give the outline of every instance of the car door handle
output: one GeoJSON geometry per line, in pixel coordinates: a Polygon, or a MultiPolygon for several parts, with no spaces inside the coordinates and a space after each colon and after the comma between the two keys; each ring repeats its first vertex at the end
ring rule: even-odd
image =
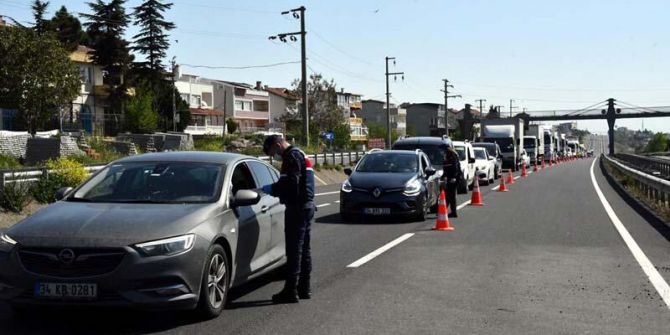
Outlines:
{"type": "Polygon", "coordinates": [[[261,209],[262,212],[264,213],[268,211],[269,207],[267,206],[262,206],[261,209]]]}

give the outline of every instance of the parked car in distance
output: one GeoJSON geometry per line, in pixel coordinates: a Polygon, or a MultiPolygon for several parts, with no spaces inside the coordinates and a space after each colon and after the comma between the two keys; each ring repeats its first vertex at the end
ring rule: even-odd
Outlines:
{"type": "Polygon", "coordinates": [[[475,162],[473,147],[471,143],[467,141],[454,141],[453,146],[456,152],[458,153],[460,161],[461,169],[464,177],[460,185],[458,185],[458,193],[462,194],[467,193],[468,189],[472,189],[473,184],[474,180],[475,162]]]}
{"type": "Polygon", "coordinates": [[[474,148],[486,148],[489,158],[493,158],[494,164],[495,165],[494,172],[494,179],[498,179],[502,174],[502,153],[498,144],[496,143],[481,142],[477,142],[472,144],[474,148]]]}
{"type": "Polygon", "coordinates": [[[60,200],[18,223],[0,235],[0,298],[19,308],[29,305],[98,306],[125,306],[143,309],[197,309],[199,315],[208,319],[219,315],[225,306],[230,288],[272,271],[285,263],[284,208],[275,197],[259,193],[256,189],[278,180],[279,174],[272,166],[256,158],[232,153],[196,152],[171,152],[131,156],[112,162],[75,190],[63,189],[58,192],[60,200]]]}
{"type": "Polygon", "coordinates": [[[587,157],[592,157],[594,156],[594,152],[591,148],[591,150],[588,150],[587,153],[587,157]]]}
{"type": "Polygon", "coordinates": [[[419,137],[403,137],[397,140],[392,146],[392,150],[412,150],[421,149],[428,157],[431,164],[436,171],[436,178],[440,179],[442,177],[444,160],[446,149],[452,145],[452,141],[447,136],[439,137],[417,136],[419,137]]]}
{"type": "Polygon", "coordinates": [[[493,157],[489,157],[486,149],[479,147],[474,147],[475,164],[475,168],[476,174],[479,178],[480,184],[487,185],[494,182],[495,164],[493,157]]]}
{"type": "Polygon", "coordinates": [[[522,149],[521,151],[519,165],[520,168],[524,166],[529,169],[531,161],[531,157],[530,157],[525,149],[522,149]]]}
{"type": "Polygon", "coordinates": [[[349,221],[359,216],[399,216],[411,217],[422,222],[430,210],[436,209],[440,191],[439,180],[436,176],[437,169],[433,168],[426,154],[419,150],[412,151],[402,150],[387,150],[366,153],[354,169],[344,169],[349,178],[342,183],[340,194],[340,214],[343,220],[349,221]]]}

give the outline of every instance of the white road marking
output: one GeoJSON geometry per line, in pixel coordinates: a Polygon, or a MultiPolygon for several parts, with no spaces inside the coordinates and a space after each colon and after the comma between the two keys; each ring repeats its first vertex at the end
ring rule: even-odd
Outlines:
{"type": "Polygon", "coordinates": [[[314,176],[316,180],[320,182],[324,185],[327,185],[327,183],[320,178],[318,176],[315,172],[314,175],[314,176]]]}
{"type": "Polygon", "coordinates": [[[517,176],[512,179],[516,180],[520,178],[520,177],[521,176],[517,176]]]}
{"type": "Polygon", "coordinates": [[[595,159],[592,164],[590,170],[591,179],[596,192],[609,218],[642,269],[665,303],[668,308],[670,308],[670,287],[651,262],[627,230],[614,211],[602,192],[596,180],[594,173],[594,166],[597,159],[595,159]]]}
{"type": "Polygon", "coordinates": [[[471,203],[471,200],[469,200],[457,206],[457,210],[459,210],[465,207],[471,203]]]}
{"type": "Polygon", "coordinates": [[[332,192],[327,192],[315,194],[315,196],[320,196],[327,195],[338,194],[341,192],[339,191],[334,191],[332,192]]]}
{"type": "Polygon", "coordinates": [[[361,266],[390,249],[408,239],[414,235],[414,233],[407,233],[381,247],[367,255],[352,263],[347,266],[349,268],[356,268],[361,266]]]}
{"type": "Polygon", "coordinates": [[[315,207],[319,208],[323,207],[328,206],[331,204],[329,203],[326,203],[318,205],[315,207]]]}
{"type": "Polygon", "coordinates": [[[336,200],[338,201],[335,201],[335,203],[340,203],[340,200],[336,200]]]}
{"type": "Polygon", "coordinates": [[[500,185],[496,186],[490,189],[494,191],[499,189],[500,187],[500,185]]]}

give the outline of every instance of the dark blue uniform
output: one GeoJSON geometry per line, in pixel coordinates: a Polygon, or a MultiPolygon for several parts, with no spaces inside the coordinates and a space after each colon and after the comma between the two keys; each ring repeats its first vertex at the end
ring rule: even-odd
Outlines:
{"type": "Polygon", "coordinates": [[[277,183],[272,185],[272,195],[279,197],[281,203],[286,206],[285,217],[285,230],[287,265],[288,271],[286,281],[291,286],[297,284],[298,290],[303,289],[309,290],[310,275],[312,270],[310,237],[311,227],[315,212],[314,197],[314,174],[311,162],[298,148],[292,146],[283,151],[282,157],[281,176],[277,183]]]}
{"type": "Polygon", "coordinates": [[[456,217],[457,213],[457,204],[456,198],[457,186],[463,177],[458,154],[451,149],[447,149],[443,166],[443,177],[445,181],[446,189],[446,198],[451,215],[456,217]]]}

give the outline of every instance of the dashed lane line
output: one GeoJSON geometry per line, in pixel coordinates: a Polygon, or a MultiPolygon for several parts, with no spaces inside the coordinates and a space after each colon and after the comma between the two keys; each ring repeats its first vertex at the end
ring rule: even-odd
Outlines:
{"type": "Polygon", "coordinates": [[[591,179],[596,192],[606,212],[614,226],[618,232],[649,280],[662,298],[668,308],[670,308],[670,287],[651,262],[625,227],[616,214],[608,201],[602,192],[598,184],[594,174],[594,166],[597,159],[591,164],[590,173],[591,179]]]}
{"type": "Polygon", "coordinates": [[[319,208],[331,205],[330,203],[326,203],[318,205],[315,207],[319,208]]]}
{"type": "Polygon", "coordinates": [[[314,195],[316,196],[320,196],[327,195],[338,194],[341,192],[339,191],[332,191],[334,192],[330,192],[318,193],[314,195]]]}
{"type": "Polygon", "coordinates": [[[361,266],[375,258],[385,252],[397,245],[410,238],[415,235],[413,233],[407,233],[392,241],[379,248],[365,256],[352,263],[347,266],[349,268],[357,268],[361,266]]]}

